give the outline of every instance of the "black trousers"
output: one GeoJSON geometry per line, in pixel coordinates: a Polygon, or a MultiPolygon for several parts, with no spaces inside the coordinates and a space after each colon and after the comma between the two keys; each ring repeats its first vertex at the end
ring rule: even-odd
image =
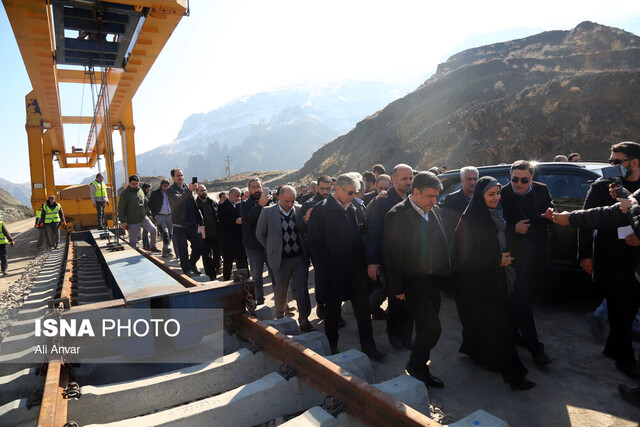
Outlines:
{"type": "Polygon", "coordinates": [[[243,248],[242,253],[235,253],[227,251],[223,252],[223,280],[230,280],[233,267],[234,258],[236,263],[236,268],[239,269],[248,268],[248,264],[246,254],[243,248]]]}
{"type": "Polygon", "coordinates": [[[8,244],[0,244],[0,261],[1,271],[4,272],[7,270],[8,264],[8,249],[7,251],[8,244]]]}
{"type": "MultiPolygon", "coordinates": [[[[439,318],[440,305],[441,301],[439,288],[435,286],[431,286],[427,278],[424,288],[413,291],[407,291],[405,305],[410,315],[411,319],[415,322],[416,336],[414,344],[414,348],[409,359],[409,364],[416,369],[427,369],[426,364],[430,358],[430,351],[437,344],[442,330],[439,318]]],[[[390,302],[392,298],[397,300],[396,296],[390,297],[390,302]]]]}
{"type": "MultiPolygon", "coordinates": [[[[513,292],[511,293],[509,303],[509,311],[511,322],[516,334],[521,334],[523,343],[533,356],[539,355],[544,352],[544,346],[539,340],[533,314],[531,298],[531,291],[534,287],[537,279],[541,273],[535,269],[540,265],[535,261],[531,261],[525,260],[526,254],[521,254],[521,263],[516,265],[516,281],[513,292]]],[[[518,253],[514,256],[518,259],[518,253]]]]}
{"type": "Polygon", "coordinates": [[[634,362],[634,350],[632,344],[632,324],[640,306],[640,284],[633,277],[630,273],[626,278],[617,280],[613,276],[607,283],[605,289],[605,293],[607,301],[610,330],[606,343],[605,352],[617,361],[624,363],[634,362]]]}
{"type": "Polygon", "coordinates": [[[106,224],[106,223],[104,219],[105,203],[106,202],[100,201],[96,201],[97,219],[97,225],[99,229],[105,228],[106,224]]]}
{"type": "Polygon", "coordinates": [[[413,321],[406,301],[399,300],[388,291],[387,329],[387,333],[390,341],[397,341],[406,342],[411,340],[413,333],[413,321]]]}
{"type": "MultiPolygon", "coordinates": [[[[361,347],[362,352],[369,353],[376,349],[373,334],[370,314],[369,295],[364,275],[357,277],[350,281],[350,299],[356,319],[361,347]]],[[[325,333],[332,349],[336,349],[339,337],[339,320],[341,312],[342,301],[338,300],[325,301],[325,333]]]]}
{"type": "Polygon", "coordinates": [[[205,272],[210,279],[214,280],[216,276],[216,271],[220,266],[221,257],[220,250],[220,242],[218,236],[214,236],[203,239],[203,251],[202,258],[205,272]]]}
{"type": "Polygon", "coordinates": [[[191,226],[176,227],[174,224],[173,235],[173,241],[176,252],[178,254],[181,268],[184,274],[194,271],[196,268],[196,263],[201,256],[203,251],[203,244],[201,235],[195,225],[191,226]],[[189,257],[188,250],[187,241],[191,242],[191,254],[189,257]]]}

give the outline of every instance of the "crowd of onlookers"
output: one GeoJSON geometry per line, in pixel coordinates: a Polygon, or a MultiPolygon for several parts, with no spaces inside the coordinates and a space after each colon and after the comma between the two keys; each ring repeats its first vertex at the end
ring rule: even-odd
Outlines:
{"type": "MultiPolygon", "coordinates": [[[[447,170],[443,167],[420,172],[405,164],[397,164],[388,174],[382,165],[375,165],[371,171],[346,173],[335,177],[321,175],[298,189],[291,183],[273,189],[264,186],[260,178],[250,178],[245,189],[234,187],[212,198],[203,184],[185,181],[182,169],[174,169],[155,191],[133,174],[117,205],[121,228],[128,230],[130,244],[137,245],[142,236],[143,247],[168,259],[177,256],[183,274],[230,280],[233,267],[250,269],[257,305],[265,304],[263,275],[266,269],[273,288],[275,317],[284,317],[289,309],[287,297],[291,288],[297,305],[299,327],[302,332],[312,331],[308,273],[313,265],[317,318],[322,319],[332,353],[339,352],[339,329],[345,324],[340,311],[343,301],[351,300],[362,351],[378,362],[387,356],[375,347],[371,321],[386,321],[388,340],[394,349],[412,349],[406,371],[430,387],[444,387],[444,381],[431,373],[430,354],[441,333],[439,314],[441,289],[454,294],[463,331],[460,351],[491,371],[498,372],[514,390],[526,390],[535,386],[516,350],[518,344],[525,346],[536,365],[543,367],[553,363],[537,333],[530,295],[539,283],[549,280],[547,265],[547,224],[579,226],[579,263],[604,293],[610,330],[603,355],[614,360],[616,368],[633,378],[640,378],[640,368],[632,347],[632,325],[640,304],[640,207],[635,199],[640,192],[640,144],[625,142],[611,146],[610,164],[623,166],[627,174],[621,179],[626,193],[623,198],[606,178],[593,183],[581,212],[557,213],[547,185],[533,181],[535,165],[522,159],[511,164],[509,184],[503,185],[471,166],[460,169],[460,189],[438,201],[443,186],[437,176],[447,170]],[[629,224],[631,232],[620,238],[618,226],[629,224]],[[200,259],[205,270],[201,273],[196,265],[200,259]],[[158,235],[162,240],[162,250],[157,247],[158,235]]],[[[100,228],[104,227],[104,206],[109,203],[100,174],[91,185],[100,228]]],[[[61,209],[51,198],[43,208],[40,221],[54,230],[65,219],[61,209]]],[[[620,392],[625,399],[640,406],[640,390],[621,385],[620,392]]],[[[578,152],[555,161],[581,161],[578,152]]],[[[594,332],[594,323],[593,314],[588,318],[594,332]]],[[[601,323],[603,309],[596,310],[601,323]]]]}

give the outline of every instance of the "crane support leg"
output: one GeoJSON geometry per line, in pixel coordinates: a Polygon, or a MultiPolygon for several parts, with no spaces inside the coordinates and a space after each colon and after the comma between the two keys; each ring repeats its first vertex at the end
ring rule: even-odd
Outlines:
{"type": "Polygon", "coordinates": [[[31,182],[31,191],[32,189],[31,202],[33,211],[37,212],[42,204],[46,201],[47,196],[46,191],[46,185],[44,161],[43,132],[40,109],[33,90],[25,97],[26,105],[26,129],[28,141],[31,182]]]}
{"type": "Polygon", "coordinates": [[[128,178],[129,176],[137,173],[137,169],[135,153],[135,142],[134,135],[135,127],[133,123],[132,104],[130,101],[129,104],[126,108],[123,115],[120,128],[121,139],[122,141],[123,165],[125,180],[125,186],[128,182],[128,178]]]}

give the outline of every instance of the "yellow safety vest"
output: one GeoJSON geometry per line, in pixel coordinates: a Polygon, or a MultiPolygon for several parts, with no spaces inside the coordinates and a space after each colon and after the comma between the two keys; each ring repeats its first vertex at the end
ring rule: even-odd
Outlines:
{"type": "Polygon", "coordinates": [[[56,203],[56,207],[52,210],[47,203],[44,205],[45,215],[45,224],[53,222],[60,222],[59,213],[60,209],[60,205],[56,203]]]}
{"type": "Polygon", "coordinates": [[[102,182],[93,181],[91,184],[94,185],[95,191],[94,195],[97,199],[97,197],[105,198],[106,196],[106,185],[102,182]]]}
{"type": "Polygon", "coordinates": [[[7,244],[8,242],[8,241],[4,234],[2,230],[3,230],[3,221],[0,221],[0,244],[7,244]]]}

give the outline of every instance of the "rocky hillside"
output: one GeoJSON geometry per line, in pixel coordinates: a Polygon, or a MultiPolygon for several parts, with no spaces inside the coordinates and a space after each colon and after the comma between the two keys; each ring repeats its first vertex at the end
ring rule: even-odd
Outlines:
{"type": "Polygon", "coordinates": [[[293,181],[307,180],[322,172],[334,175],[349,170],[364,171],[379,162],[389,168],[401,161],[421,169],[436,165],[457,168],[465,164],[484,165],[512,161],[519,158],[550,160],[557,154],[579,151],[584,159],[603,160],[611,143],[640,139],[640,37],[621,30],[585,21],[571,31],[551,31],[525,38],[466,50],[453,56],[439,66],[437,72],[414,92],[390,104],[382,110],[362,121],[352,131],[319,148],[301,170],[284,178],[293,181]]]}
{"type": "Polygon", "coordinates": [[[0,188],[0,220],[5,221],[8,223],[25,219],[32,217],[35,217],[31,209],[19,201],[4,189],[0,188]]]}

